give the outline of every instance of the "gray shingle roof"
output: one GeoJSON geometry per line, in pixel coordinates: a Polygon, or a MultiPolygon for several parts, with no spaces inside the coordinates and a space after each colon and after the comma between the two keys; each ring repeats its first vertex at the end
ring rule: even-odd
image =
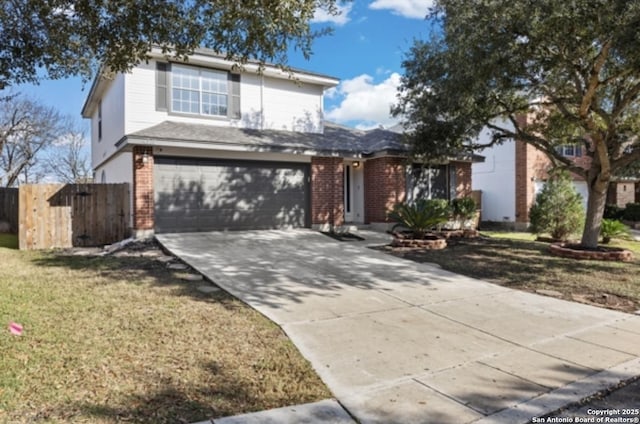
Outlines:
{"type": "Polygon", "coordinates": [[[402,142],[402,135],[387,130],[379,129],[366,132],[326,122],[323,133],[306,133],[276,130],[259,130],[166,121],[156,125],[134,133],[127,137],[131,140],[141,139],[164,140],[178,142],[226,144],[251,148],[270,149],[275,151],[292,150],[308,150],[316,152],[344,155],[372,154],[385,151],[395,151],[404,152],[408,150],[402,142]]]}

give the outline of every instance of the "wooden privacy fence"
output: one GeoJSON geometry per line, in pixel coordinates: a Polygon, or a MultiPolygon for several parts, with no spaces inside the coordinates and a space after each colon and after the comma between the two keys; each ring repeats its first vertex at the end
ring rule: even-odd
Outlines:
{"type": "Polygon", "coordinates": [[[18,224],[19,220],[18,213],[19,210],[18,205],[18,188],[0,188],[0,221],[9,223],[10,232],[16,233],[18,229],[18,224]]]}
{"type": "Polygon", "coordinates": [[[113,243],[129,236],[129,222],[130,200],[128,183],[122,184],[51,184],[23,185],[19,187],[19,246],[21,250],[27,250],[53,248],[64,248],[80,246],[97,246],[113,243]]]}

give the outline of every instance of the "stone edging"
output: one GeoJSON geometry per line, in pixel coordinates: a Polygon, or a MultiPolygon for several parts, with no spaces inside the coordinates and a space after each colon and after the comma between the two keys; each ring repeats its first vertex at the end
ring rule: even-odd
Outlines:
{"type": "Polygon", "coordinates": [[[417,248],[432,250],[438,250],[443,249],[447,247],[447,243],[446,239],[408,239],[394,238],[390,244],[394,247],[417,248]]]}
{"type": "Polygon", "coordinates": [[[588,260],[617,261],[628,262],[633,260],[633,255],[631,251],[622,249],[615,251],[599,251],[577,250],[566,248],[564,243],[550,244],[549,249],[550,253],[556,256],[575,259],[588,260]]]}

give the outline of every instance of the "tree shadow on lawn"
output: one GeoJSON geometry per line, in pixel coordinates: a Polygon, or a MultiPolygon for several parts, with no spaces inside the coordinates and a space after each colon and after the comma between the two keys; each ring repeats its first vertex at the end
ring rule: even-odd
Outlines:
{"type": "Polygon", "coordinates": [[[256,409],[256,404],[263,408],[269,408],[272,404],[281,405],[284,401],[275,394],[271,396],[267,393],[258,393],[259,388],[257,384],[233,373],[231,369],[224,369],[215,363],[202,364],[202,373],[208,373],[215,381],[210,385],[186,388],[171,378],[163,378],[146,392],[133,394],[112,404],[105,403],[78,402],[68,407],[72,414],[84,417],[91,417],[102,422],[126,422],[155,424],[160,423],[188,423],[232,415],[240,411],[251,411],[256,409]],[[258,397],[266,398],[256,402],[258,397]]]}
{"type": "MultiPolygon", "coordinates": [[[[527,289],[578,286],[584,290],[594,292],[596,288],[607,289],[607,284],[613,282],[631,285],[636,285],[640,271],[640,262],[636,260],[628,263],[577,260],[553,256],[548,252],[548,243],[503,239],[483,239],[454,241],[445,249],[437,251],[416,250],[392,251],[394,255],[417,262],[434,262],[440,264],[444,269],[472,277],[482,279],[509,287],[527,289]]],[[[617,290],[611,285],[612,290],[617,290]]]]}
{"type": "MultiPolygon", "coordinates": [[[[299,386],[300,382],[311,384],[309,374],[310,368],[294,360],[289,361],[279,347],[268,345],[258,358],[237,368],[238,356],[225,352],[214,353],[219,358],[215,361],[204,361],[189,365],[188,358],[184,358],[184,365],[177,365],[178,370],[157,368],[153,362],[148,363],[149,369],[132,372],[122,384],[108,389],[106,399],[102,394],[86,401],[60,403],[34,412],[34,419],[93,420],[97,422],[184,423],[199,421],[212,417],[220,417],[303,402],[317,401],[317,389],[314,385],[308,390],[299,386]],[[126,384],[135,384],[136,389],[128,389],[126,384]]],[[[235,316],[235,312],[243,309],[243,305],[223,290],[210,294],[203,294],[195,288],[206,283],[181,281],[164,263],[148,257],[91,257],[64,255],[59,252],[40,252],[29,259],[37,266],[72,270],[86,274],[88,288],[112,284],[129,284],[150,289],[161,288],[165,296],[182,296],[209,304],[217,304],[235,316]]],[[[239,349],[250,340],[272,343],[276,340],[262,341],[260,332],[253,336],[255,323],[248,321],[246,333],[236,334],[243,341],[237,343],[239,349]]],[[[194,356],[208,356],[215,344],[193,340],[194,356]]],[[[171,332],[163,343],[171,343],[171,332]]],[[[98,393],[104,392],[105,388],[100,386],[98,393]]],[[[188,316],[176,317],[177,322],[188,316]]],[[[153,360],[155,355],[149,354],[149,361],[153,360]]],[[[167,309],[166,314],[172,315],[172,310],[167,309]]],[[[211,314],[215,314],[215,308],[211,308],[211,314]]]]}
{"type": "MultiPolygon", "coordinates": [[[[187,281],[181,278],[181,274],[189,273],[189,269],[182,271],[176,271],[169,269],[166,263],[157,260],[152,257],[138,256],[119,257],[115,256],[79,256],[61,252],[44,252],[31,260],[35,265],[44,267],[63,268],[86,272],[102,278],[92,284],[107,284],[111,282],[120,282],[125,281],[129,284],[138,285],[146,285],[171,289],[170,293],[175,296],[182,297],[188,297],[200,301],[212,303],[218,303],[230,309],[237,309],[237,304],[232,296],[223,290],[207,293],[196,290],[198,286],[212,284],[206,280],[195,282],[187,281]]],[[[193,274],[199,274],[195,270],[193,274]]]]}

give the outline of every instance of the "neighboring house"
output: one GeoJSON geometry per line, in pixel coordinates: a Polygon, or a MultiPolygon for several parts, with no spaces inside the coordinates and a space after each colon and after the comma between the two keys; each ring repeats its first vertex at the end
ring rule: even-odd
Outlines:
{"type": "Polygon", "coordinates": [[[82,116],[92,120],[92,160],[96,183],[129,182],[132,188],[132,222],[136,236],[147,236],[156,232],[166,232],[295,227],[333,228],[348,223],[386,224],[388,212],[394,204],[417,195],[448,198],[469,195],[471,188],[471,161],[463,158],[433,167],[407,166],[407,151],[400,134],[382,129],[364,132],[323,122],[323,91],[340,83],[336,78],[295,69],[289,73],[268,65],[258,74],[258,64],[248,63],[239,71],[232,63],[207,50],[199,50],[185,63],[168,61],[158,52],[152,52],[149,62],[135,67],[131,72],[107,78],[101,73],[94,81],[82,111],[82,116]]]}
{"type": "MultiPolygon", "coordinates": [[[[536,195],[543,187],[547,179],[551,163],[543,152],[528,144],[511,140],[479,151],[485,158],[484,162],[477,162],[472,165],[473,190],[481,190],[482,202],[481,221],[500,223],[519,229],[526,229],[529,224],[529,210],[535,199],[536,195]]],[[[609,190],[608,202],[623,206],[634,200],[634,181],[619,180],[612,183],[609,190]]],[[[575,145],[558,146],[558,151],[564,156],[570,158],[576,163],[585,168],[589,165],[591,159],[586,153],[583,146],[575,145]]],[[[588,198],[588,188],[586,182],[578,175],[572,174],[574,187],[582,197],[585,210],[588,198]]],[[[491,139],[489,130],[480,133],[479,142],[486,143],[491,139]]]]}

